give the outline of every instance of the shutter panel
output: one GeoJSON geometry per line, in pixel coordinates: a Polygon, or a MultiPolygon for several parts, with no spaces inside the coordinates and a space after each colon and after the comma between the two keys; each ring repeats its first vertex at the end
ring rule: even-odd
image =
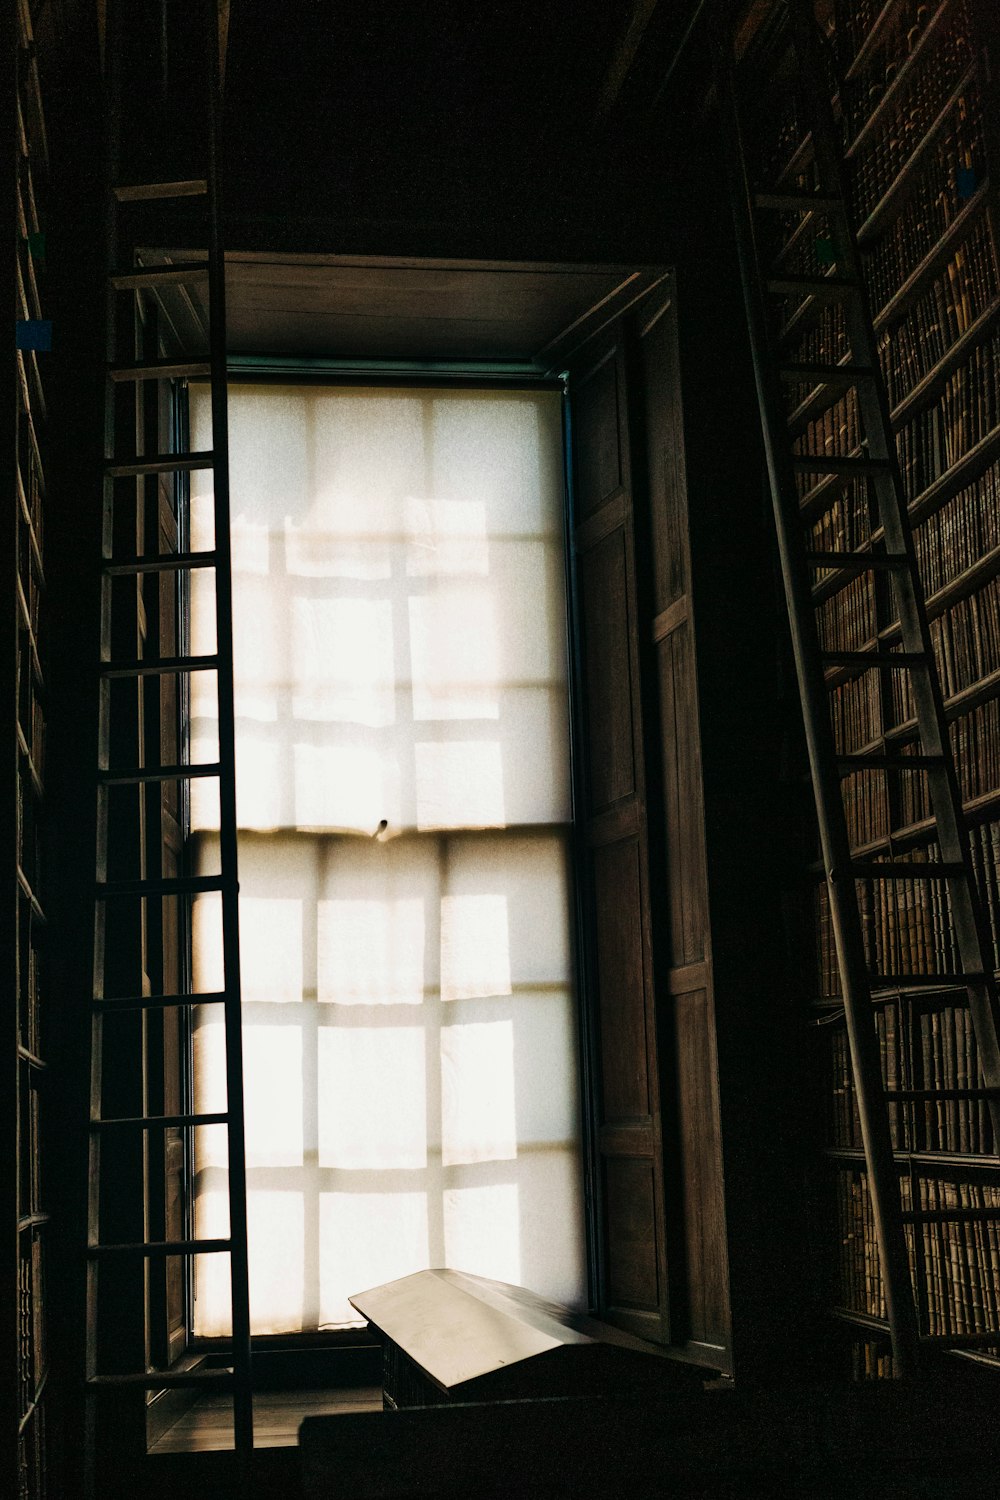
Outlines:
{"type": "Polygon", "coordinates": [[[668,1338],[662,1160],[651,947],[636,572],[630,444],[622,328],[619,324],[610,340],[571,375],[575,555],[586,763],[583,844],[586,850],[583,883],[589,908],[587,924],[594,1073],[593,1121],[599,1253],[599,1303],[602,1314],[637,1333],[661,1341],[668,1338]]]}
{"type": "Polygon", "coordinates": [[[660,1045],[672,1055],[663,1101],[670,1144],[667,1168],[673,1197],[666,1210],[677,1252],[671,1259],[674,1312],[671,1340],[704,1360],[729,1368],[730,1319],[721,1133],[706,856],[694,617],[691,596],[689,541],[675,304],[671,292],[637,319],[637,373],[642,386],[644,491],[647,498],[652,561],[649,618],[639,621],[643,639],[652,642],[659,702],[657,770],[662,788],[661,826],[653,836],[662,855],[662,888],[657,887],[654,905],[660,941],[660,1045]]]}
{"type": "Polygon", "coordinates": [[[729,1294],[695,648],[675,312],[669,283],[614,326],[602,345],[571,369],[574,501],[573,529],[585,768],[582,812],[591,1092],[599,1311],[618,1324],[726,1371],[731,1367],[729,1294]]]}

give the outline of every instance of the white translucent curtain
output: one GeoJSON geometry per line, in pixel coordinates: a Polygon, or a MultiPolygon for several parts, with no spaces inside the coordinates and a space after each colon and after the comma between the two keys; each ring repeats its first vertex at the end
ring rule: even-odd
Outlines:
{"type": "MultiPolygon", "coordinates": [[[[236,385],[230,392],[240,893],[252,1329],[263,1334],[356,1323],[347,1295],[428,1266],[447,1266],[524,1285],[553,1299],[578,1304],[585,1298],[575,1012],[571,987],[568,848],[569,794],[561,444],[558,396],[552,392],[392,390],[236,385]]],[[[196,1133],[196,1233],[227,1232],[225,1134],[216,1126],[196,1133]]],[[[197,1015],[194,1046],[197,1109],[225,1107],[223,1031],[216,1009],[197,1015]]],[[[195,1332],[221,1334],[229,1329],[228,1258],[203,1255],[196,1265],[195,1332]]],[[[195,983],[209,990],[221,979],[217,910],[205,899],[194,910],[195,983]]],[[[199,868],[217,869],[218,804],[196,781],[191,814],[199,868]]],[[[198,679],[192,684],[193,758],[212,758],[216,741],[214,682],[198,679]]],[[[211,578],[195,576],[192,649],[210,649],[211,578]]],[[[192,488],[193,547],[212,546],[203,481],[192,488]]],[[[212,446],[207,394],[192,391],[193,448],[212,446]]]]}

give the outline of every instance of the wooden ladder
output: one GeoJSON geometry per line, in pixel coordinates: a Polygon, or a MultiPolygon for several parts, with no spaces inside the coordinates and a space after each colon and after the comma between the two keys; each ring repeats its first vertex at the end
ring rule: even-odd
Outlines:
{"type": "Polygon", "coordinates": [[[100,1494],[98,1413],[111,1422],[122,1393],[201,1387],[232,1392],[236,1456],[245,1473],[253,1445],[238,911],[224,261],[219,180],[221,97],[218,9],[211,0],[206,9],[204,177],[138,182],[121,180],[120,103],[127,73],[129,5],[117,4],[109,15],[105,46],[109,150],[106,409],[101,611],[93,996],[91,1010],[86,1387],[88,1402],[86,1467],[91,1494],[100,1494]],[[166,1296],[167,1262],[175,1256],[188,1270],[195,1256],[227,1255],[231,1273],[232,1349],[224,1366],[174,1357],[150,1336],[149,1306],[166,1296]],[[164,1168],[168,1142],[190,1160],[195,1131],[207,1125],[225,1128],[228,1152],[228,1234],[196,1239],[187,1208],[181,1234],[165,1233],[164,1168]],[[227,1095],[223,1111],[195,1113],[188,1083],[179,1108],[163,1108],[163,1089],[150,1082],[162,1057],[167,1017],[180,1046],[189,1045],[194,1007],[219,1007],[224,1018],[227,1095]],[[218,874],[185,874],[183,846],[167,852],[164,827],[170,815],[183,838],[187,800],[196,777],[218,786],[220,856],[218,874]],[[194,899],[210,895],[220,910],[223,980],[212,993],[196,993],[180,954],[194,899]],[[179,263],[141,263],[137,251],[161,212],[175,212],[181,199],[204,211],[208,251],[179,263]],[[191,764],[184,715],[187,685],[194,671],[215,675],[219,731],[217,759],[191,764]],[[166,290],[188,297],[198,283],[208,287],[204,352],[166,352],[161,315],[166,290]],[[192,377],[209,381],[213,443],[210,451],[186,452],[183,428],[175,419],[179,389],[192,377]],[[185,533],[187,483],[195,470],[210,471],[214,484],[214,546],[191,552],[185,533]],[[196,568],[215,579],[215,650],[193,655],[186,620],[191,576],[196,568]],[[179,522],[172,546],[163,545],[161,485],[179,522]]]}
{"type": "MultiPolygon", "coordinates": [[[[874,1016],[880,1002],[953,990],[956,1004],[967,1003],[977,1044],[982,1079],[961,1096],[987,1100],[995,1139],[1000,1140],[1000,1051],[989,933],[974,877],[969,842],[877,346],[849,205],[829,82],[811,0],[788,0],[785,21],[770,43],[783,51],[789,83],[805,102],[812,186],[806,189],[753,180],[732,40],[720,44],[719,85],[737,240],[766,456],[818,824],[865,1161],[896,1373],[911,1375],[928,1334],[919,1328],[906,1227],[949,1215],[904,1202],[888,1112],[914,1092],[886,1089],[874,1016]],[[937,887],[950,919],[958,958],[957,973],[879,973],[865,943],[858,886],[915,879],[937,887]],[[889,777],[924,773],[940,858],[928,861],[859,859],[852,853],[843,797],[843,778],[866,769],[889,777]],[[878,753],[846,754],[836,745],[829,715],[828,683],[876,672],[880,703],[891,704],[893,683],[905,680],[915,705],[918,753],[895,756],[884,743],[878,753]],[[816,614],[822,602],[870,573],[883,618],[898,621],[898,647],[879,636],[860,650],[822,649],[816,614]],[[869,544],[832,553],[811,550],[808,526],[855,479],[867,483],[871,527],[869,544]],[[795,438],[850,390],[855,392],[863,437],[854,451],[837,456],[795,452],[795,438]],[[842,316],[849,348],[843,358],[808,365],[788,358],[790,335],[830,306],[842,316]],[[774,215],[784,216],[784,244],[826,225],[825,261],[804,274],[788,274],[767,250],[777,242],[774,215]]],[[[921,1098],[953,1097],[957,1090],[921,1090],[921,1098]]],[[[960,1211],[994,1217],[994,1209],[960,1211]]]]}

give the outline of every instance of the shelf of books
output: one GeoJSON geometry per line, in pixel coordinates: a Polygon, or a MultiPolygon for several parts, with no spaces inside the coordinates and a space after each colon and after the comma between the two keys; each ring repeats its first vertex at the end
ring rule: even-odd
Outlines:
{"type": "MultiPolygon", "coordinates": [[[[989,176],[991,111],[996,112],[976,0],[831,0],[816,5],[853,211],[971,840],[973,858],[997,964],[1000,960],[1000,291],[995,184],[989,176]]],[[[853,851],[876,864],[905,856],[906,878],[857,881],[870,972],[898,976],[895,991],[876,990],[875,1007],[892,1136],[906,1210],[920,1217],[905,1225],[923,1342],[1000,1364],[1000,1164],[964,989],[946,983],[959,966],[945,885],[919,877],[919,865],[939,860],[924,771],[858,767],[842,783],[853,851]]],[[[812,887],[816,972],[811,1007],[827,1103],[826,1122],[831,1300],[851,1346],[854,1375],[864,1380],[893,1374],[879,1269],[824,880],[817,864],[812,887]]],[[[920,753],[907,675],[847,668],[826,670],[837,753],[920,753]]],[[[887,573],[825,566],[812,574],[821,645],[835,652],[897,646],[899,634],[887,573]]],[[[810,144],[792,77],[782,75],[781,48],[772,44],[771,90],[760,91],[759,184],[785,193],[817,191],[810,144]]],[[[865,479],[802,475],[800,493],[803,518],[815,552],[878,549],[881,538],[865,479]]],[[[789,419],[798,455],[861,455],[863,440],[854,388],[834,401],[807,382],[790,390],[789,419]]],[[[827,365],[850,357],[841,308],[789,288],[780,337],[790,360],[827,365]]],[[[772,250],[783,276],[835,274],[829,226],[820,208],[776,215],[772,250]]]]}
{"type": "Polygon", "coordinates": [[[24,1500],[36,1500],[45,1495],[45,1390],[47,1374],[43,1285],[47,1218],[41,1173],[40,1109],[44,1096],[44,881],[41,858],[45,765],[44,462],[45,444],[44,366],[51,328],[46,321],[44,204],[46,149],[44,124],[28,7],[23,1],[17,6],[19,23],[16,104],[16,438],[12,580],[17,631],[15,674],[16,833],[13,929],[13,993],[15,1005],[17,1162],[16,1166],[17,1272],[18,1495],[24,1500]]]}

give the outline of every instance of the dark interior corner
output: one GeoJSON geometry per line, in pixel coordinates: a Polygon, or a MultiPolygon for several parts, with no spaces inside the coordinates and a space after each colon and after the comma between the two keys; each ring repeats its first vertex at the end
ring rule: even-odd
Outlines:
{"type": "MultiPolygon", "coordinates": [[[[9,1066],[0,1093],[0,1199],[8,1223],[0,1313],[0,1492],[26,1500],[179,1496],[746,1495],[964,1496],[993,1482],[1000,1331],[1000,714],[1000,240],[997,19],[991,0],[383,0],[5,0],[2,96],[17,168],[6,191],[17,336],[7,387],[4,668],[8,756],[0,828],[9,880],[0,956],[9,1066]],[[559,397],[557,585],[564,588],[567,814],[556,835],[567,878],[573,1202],[580,1202],[580,1306],[561,1324],[546,1290],[467,1265],[492,1319],[477,1378],[444,1375],[434,1319],[363,1328],[326,1312],[250,1337],[260,1216],[247,1227],[247,1161],[276,1203],[291,1180],[287,1159],[243,1152],[236,843],[241,709],[233,673],[230,538],[226,379],[244,389],[419,395],[426,473],[436,392],[559,397]],[[197,825],[198,670],[215,681],[217,821],[197,825]],[[219,901],[218,979],[200,981],[196,902],[219,901]],[[228,1260],[222,1325],[194,1307],[209,1257],[228,1260]],[[197,1078],[208,1020],[220,1019],[222,1109],[197,1078]],[[213,638],[197,664],[198,575],[216,587],[213,638]],[[200,541],[195,509],[204,471],[214,489],[213,538],[200,541]],[[193,450],[200,391],[211,415],[212,451],[193,450]],[[229,1221],[207,1230],[202,1200],[216,1184],[229,1221]],[[225,1132],[225,1173],[194,1137],[225,1132]],[[221,874],[197,863],[214,837],[221,874]]],[[[316,1033],[362,999],[373,1036],[391,985],[379,948],[346,999],[301,978],[316,1033]]],[[[351,600],[377,575],[363,528],[346,570],[328,537],[299,572],[304,598],[342,575],[351,600]]],[[[423,970],[420,991],[500,1027],[519,982],[454,993],[423,970]]],[[[344,1167],[322,1124],[334,1089],[314,1082],[316,1116],[293,1150],[344,1167]]],[[[510,1187],[496,1163],[539,1149],[533,1137],[440,1182],[510,1187]]],[[[278,1012],[287,963],[262,961],[242,1002],[278,1012]]],[[[320,707],[306,748],[332,743],[351,713],[320,707]]],[[[507,711],[479,708],[456,736],[478,744],[507,711]]],[[[452,825],[414,817],[403,830],[417,851],[452,825]]],[[[302,702],[282,683],[253,732],[302,702]]],[[[247,1087],[247,1120],[268,1092],[266,1066],[247,1087]]],[[[416,1197],[414,1161],[406,1156],[393,1190],[416,1197]]],[[[460,713],[426,711],[440,740],[460,713]]],[[[510,816],[526,846],[540,830],[510,816]]]]}

